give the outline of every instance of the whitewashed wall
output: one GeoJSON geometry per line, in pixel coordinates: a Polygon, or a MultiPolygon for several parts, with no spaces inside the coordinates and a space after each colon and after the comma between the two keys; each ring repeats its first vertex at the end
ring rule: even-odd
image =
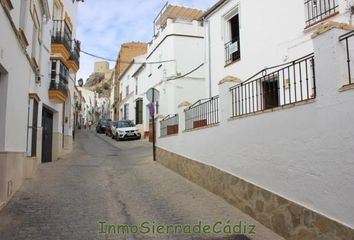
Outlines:
{"type": "MultiPolygon", "coordinates": [[[[206,52],[208,67],[210,58],[212,90],[213,96],[218,94],[217,83],[220,79],[229,75],[238,77],[242,79],[247,79],[264,68],[272,66],[298,58],[313,52],[313,46],[310,37],[317,25],[305,30],[305,12],[304,1],[284,0],[272,0],[268,1],[248,0],[230,0],[207,18],[205,24],[206,48],[206,52]],[[237,6],[239,7],[240,21],[240,38],[241,60],[229,66],[225,67],[225,31],[226,25],[224,16],[237,6]],[[209,45],[211,48],[209,57],[209,45]]],[[[348,10],[348,4],[353,0],[339,0],[339,14],[327,21],[337,21],[346,23],[350,23],[351,19],[348,10]]],[[[206,72],[209,77],[209,67],[206,72]]]]}
{"type": "Polygon", "coordinates": [[[205,59],[204,52],[204,30],[200,23],[196,21],[188,22],[168,19],[166,27],[160,30],[152,40],[148,47],[146,62],[156,62],[170,60],[174,61],[164,63],[148,64],[139,72],[135,76],[138,80],[138,93],[135,98],[143,98],[143,121],[144,131],[149,131],[149,110],[147,106],[149,103],[146,97],[146,93],[150,88],[155,87],[160,93],[158,115],[164,115],[175,114],[178,106],[182,99],[188,101],[193,102],[201,98],[205,97],[205,69],[202,67],[186,77],[170,81],[173,78],[187,73],[196,68],[203,63],[205,59]]]}
{"type": "MultiPolygon", "coordinates": [[[[119,111],[123,110],[123,115],[119,117],[121,118],[119,119],[123,119],[124,115],[124,106],[125,104],[129,104],[129,109],[128,120],[131,120],[135,122],[135,103],[137,94],[136,93],[136,86],[137,82],[135,77],[133,77],[134,73],[140,68],[142,64],[146,59],[146,55],[142,55],[134,58],[134,64],[131,65],[121,77],[120,80],[120,92],[122,96],[121,103],[120,101],[119,111]],[[127,86],[129,86],[129,92],[126,91],[127,86]]],[[[145,80],[144,80],[139,83],[138,88],[139,92],[141,92],[143,88],[144,90],[145,80]]]]}
{"type": "MultiPolygon", "coordinates": [[[[2,95],[0,99],[5,104],[1,104],[1,123],[4,127],[0,132],[0,151],[19,152],[26,152],[28,108],[28,96],[30,84],[35,78],[29,62],[23,52],[22,48],[17,39],[16,33],[12,29],[8,19],[5,14],[1,6],[0,21],[0,28],[3,33],[0,39],[0,63],[4,69],[8,73],[5,79],[2,78],[0,83],[1,87],[2,95]],[[12,111],[15,107],[16,111],[12,111]]],[[[10,14],[17,29],[19,28],[20,12],[20,1],[14,1],[14,8],[10,14]]],[[[29,12],[27,15],[26,35],[28,39],[29,43],[27,51],[31,55],[32,28],[33,24],[29,12]]]]}
{"type": "MultiPolygon", "coordinates": [[[[316,70],[317,96],[314,102],[290,108],[229,121],[231,105],[229,89],[230,85],[224,84],[220,86],[220,126],[183,133],[181,128],[179,135],[158,139],[158,146],[172,152],[216,167],[261,187],[352,227],[354,227],[354,190],[352,186],[354,182],[354,126],[354,110],[353,106],[354,90],[340,92],[339,89],[349,81],[346,77],[346,60],[344,44],[338,41],[338,36],[346,32],[336,29],[321,35],[314,40],[316,70]]],[[[183,124],[180,117],[180,128],[183,124]]]]}

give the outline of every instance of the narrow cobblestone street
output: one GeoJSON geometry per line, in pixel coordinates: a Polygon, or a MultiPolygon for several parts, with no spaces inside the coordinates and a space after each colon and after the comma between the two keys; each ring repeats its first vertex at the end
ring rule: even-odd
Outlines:
{"type": "MultiPolygon", "coordinates": [[[[99,135],[88,131],[82,131],[77,134],[74,153],[66,156],[59,161],[41,166],[39,172],[33,179],[26,181],[21,189],[12,200],[0,213],[0,240],[14,240],[43,239],[47,240],[64,239],[169,239],[209,239],[207,236],[164,235],[160,236],[154,235],[114,235],[106,236],[99,233],[99,221],[104,221],[111,224],[140,224],[147,221],[163,224],[195,224],[199,221],[210,224],[220,221],[235,223],[242,221],[251,224],[256,224],[256,235],[249,236],[250,239],[274,240],[282,239],[261,225],[228,204],[221,199],[151,160],[151,145],[145,141],[137,141],[117,142],[103,135],[99,135]]],[[[242,237],[229,237],[228,239],[247,239],[242,237]]],[[[220,236],[211,239],[225,239],[220,236]]]]}

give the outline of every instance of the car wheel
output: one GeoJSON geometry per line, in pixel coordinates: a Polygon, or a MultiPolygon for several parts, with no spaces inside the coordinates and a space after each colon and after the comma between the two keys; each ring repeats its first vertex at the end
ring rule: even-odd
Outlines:
{"type": "Polygon", "coordinates": [[[117,133],[115,138],[118,142],[119,141],[119,137],[117,133]]]}

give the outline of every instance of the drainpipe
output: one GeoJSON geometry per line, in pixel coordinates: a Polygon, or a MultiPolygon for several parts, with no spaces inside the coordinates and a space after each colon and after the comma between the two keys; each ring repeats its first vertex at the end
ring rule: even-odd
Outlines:
{"type": "Polygon", "coordinates": [[[209,84],[209,98],[213,97],[212,96],[212,91],[211,87],[212,89],[211,76],[211,52],[210,35],[210,22],[208,20],[204,19],[204,22],[208,24],[208,70],[209,78],[208,76],[209,84]]]}

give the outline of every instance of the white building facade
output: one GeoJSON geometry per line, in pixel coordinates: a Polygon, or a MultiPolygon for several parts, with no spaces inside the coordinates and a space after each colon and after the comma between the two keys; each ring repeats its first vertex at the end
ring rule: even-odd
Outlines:
{"type": "MultiPolygon", "coordinates": [[[[134,103],[127,104],[130,120],[134,120],[138,124],[141,131],[145,132],[145,135],[149,134],[151,126],[150,121],[150,104],[146,97],[147,91],[151,88],[156,88],[160,94],[159,99],[155,105],[155,112],[157,117],[161,117],[176,113],[180,102],[184,101],[194,102],[206,96],[206,88],[204,74],[204,29],[201,22],[197,21],[204,12],[200,10],[170,5],[166,4],[154,23],[155,27],[155,35],[149,44],[145,60],[140,59],[142,64],[134,64],[136,71],[130,76],[129,85],[129,90],[132,95],[129,99],[134,99],[134,103]]],[[[127,92],[126,91],[128,85],[122,85],[121,90],[123,101],[127,92]]],[[[121,107],[120,113],[124,118],[124,103],[121,107]]],[[[135,62],[139,62],[137,58],[135,62]]]]}
{"type": "Polygon", "coordinates": [[[131,63],[121,75],[119,78],[120,84],[120,94],[119,98],[121,99],[119,107],[120,115],[120,120],[129,120],[134,122],[138,127],[140,131],[143,131],[142,123],[142,110],[143,112],[142,103],[142,97],[137,97],[139,92],[139,87],[138,80],[134,74],[140,69],[146,59],[146,55],[141,55],[133,59],[131,63]]]}
{"type": "Polygon", "coordinates": [[[231,76],[236,76],[241,79],[246,79],[252,76],[259,71],[265,68],[296,60],[308,54],[313,53],[314,49],[311,36],[318,27],[325,22],[334,21],[350,24],[354,21],[351,13],[352,0],[318,1],[285,1],[281,0],[263,1],[262,2],[256,1],[229,0],[225,1],[220,1],[207,12],[203,17],[205,25],[206,53],[207,74],[209,81],[210,97],[218,94],[217,86],[219,81],[224,77],[231,76]],[[291,9],[291,11],[284,11],[279,9],[291,9]],[[265,9],[271,9],[271,11],[265,11],[265,9]]]}
{"type": "Polygon", "coordinates": [[[168,119],[158,123],[157,160],[168,167],[222,197],[286,239],[349,239],[354,237],[354,218],[353,189],[348,187],[354,180],[351,170],[353,165],[354,147],[354,134],[352,124],[354,120],[353,95],[354,50],[353,1],[290,1],[279,0],[264,1],[222,0],[204,14],[207,72],[208,79],[207,92],[211,99],[200,100],[196,105],[182,104],[177,112],[178,135],[166,137],[165,127],[174,127],[175,122],[168,126],[168,119]]]}
{"type": "Polygon", "coordinates": [[[95,114],[94,114],[96,94],[92,91],[83,87],[78,87],[79,92],[80,91],[84,102],[82,119],[81,122],[83,125],[87,125],[90,121],[94,122],[95,120],[95,114]]]}
{"type": "Polygon", "coordinates": [[[0,40],[0,49],[1,53],[0,60],[1,77],[0,84],[1,119],[0,136],[0,185],[0,203],[6,203],[20,186],[25,178],[31,177],[41,162],[48,162],[56,160],[62,154],[71,151],[72,147],[75,118],[75,97],[74,90],[76,73],[79,68],[79,51],[80,43],[75,40],[76,18],[78,2],[70,0],[56,0],[14,1],[1,1],[0,18],[1,16],[0,27],[5,33],[0,40]]]}

